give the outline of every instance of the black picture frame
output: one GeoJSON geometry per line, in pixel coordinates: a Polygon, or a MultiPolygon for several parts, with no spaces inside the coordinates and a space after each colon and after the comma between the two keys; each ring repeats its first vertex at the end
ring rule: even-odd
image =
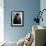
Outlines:
{"type": "Polygon", "coordinates": [[[11,11],[11,26],[14,27],[23,27],[24,25],[24,11],[11,11]]]}

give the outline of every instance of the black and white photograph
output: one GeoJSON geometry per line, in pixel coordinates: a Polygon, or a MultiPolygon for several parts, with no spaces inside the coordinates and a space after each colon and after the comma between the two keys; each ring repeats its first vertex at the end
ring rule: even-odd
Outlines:
{"type": "Polygon", "coordinates": [[[23,26],[24,22],[24,12],[22,11],[12,11],[11,14],[11,25],[14,26],[23,26]]]}

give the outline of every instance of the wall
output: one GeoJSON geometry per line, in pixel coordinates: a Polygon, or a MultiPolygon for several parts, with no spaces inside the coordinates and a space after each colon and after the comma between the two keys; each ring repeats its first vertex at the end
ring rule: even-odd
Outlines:
{"type": "Polygon", "coordinates": [[[32,22],[35,16],[36,17],[38,15],[34,14],[39,11],[40,7],[40,0],[4,0],[5,4],[4,2],[4,30],[5,40],[10,41],[17,41],[21,38],[25,36],[29,31],[31,31],[32,26],[32,22]],[[22,27],[11,27],[11,11],[16,11],[17,10],[23,10],[24,12],[24,26],[22,27]]]}
{"type": "MultiPolygon", "coordinates": [[[[46,10],[43,12],[42,18],[43,16],[43,23],[41,20],[40,25],[41,25],[46,27],[46,19],[45,21],[46,17],[46,10]]],[[[41,11],[44,9],[46,9],[46,4],[46,0],[41,0],[40,3],[40,7],[41,11]]]]}

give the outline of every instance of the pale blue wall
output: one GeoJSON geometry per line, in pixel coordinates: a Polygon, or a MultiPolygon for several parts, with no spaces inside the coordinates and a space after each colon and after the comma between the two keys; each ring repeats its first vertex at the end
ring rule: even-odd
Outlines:
{"type": "Polygon", "coordinates": [[[21,38],[25,36],[30,30],[31,32],[32,25],[32,21],[35,16],[36,18],[36,14],[35,14],[38,10],[39,8],[40,10],[40,0],[5,0],[4,3],[5,1],[4,6],[5,4],[4,15],[5,19],[4,17],[5,22],[4,20],[5,23],[4,24],[5,28],[4,26],[5,30],[4,28],[5,32],[4,34],[5,36],[5,40],[12,41],[17,41],[21,38]],[[24,12],[24,26],[22,27],[11,27],[11,11],[16,11],[17,10],[23,10],[24,12]]]}

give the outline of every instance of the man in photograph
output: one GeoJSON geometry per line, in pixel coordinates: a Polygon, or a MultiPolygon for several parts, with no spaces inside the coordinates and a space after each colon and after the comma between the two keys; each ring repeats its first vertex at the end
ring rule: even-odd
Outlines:
{"type": "Polygon", "coordinates": [[[21,24],[21,17],[19,13],[16,13],[13,20],[13,24],[21,24]]]}

